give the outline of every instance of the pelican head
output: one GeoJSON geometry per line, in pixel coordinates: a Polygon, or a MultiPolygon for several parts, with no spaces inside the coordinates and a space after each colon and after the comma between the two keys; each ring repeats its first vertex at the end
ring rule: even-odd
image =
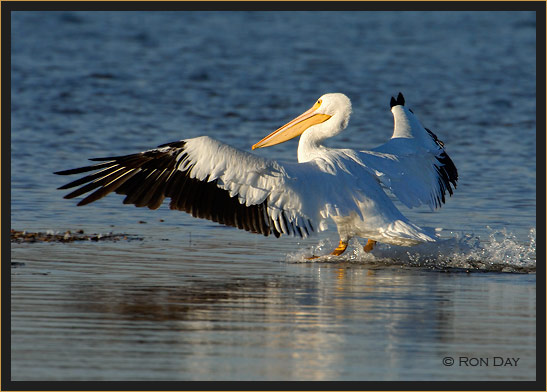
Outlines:
{"type": "Polygon", "coordinates": [[[301,135],[305,136],[318,142],[335,135],[343,130],[347,126],[351,112],[351,102],[347,96],[341,93],[328,93],[320,97],[310,109],[273,132],[252,146],[253,150],[257,148],[267,147],[282,143],[301,135]]]}

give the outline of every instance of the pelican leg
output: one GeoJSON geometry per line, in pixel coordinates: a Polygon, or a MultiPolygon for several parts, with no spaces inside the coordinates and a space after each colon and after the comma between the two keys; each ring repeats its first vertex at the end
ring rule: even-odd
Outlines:
{"type": "Polygon", "coordinates": [[[367,243],[364,247],[364,251],[368,253],[372,251],[377,241],[369,239],[368,239],[367,243]]]}
{"type": "Polygon", "coordinates": [[[346,241],[340,240],[338,247],[332,252],[331,251],[331,255],[339,256],[340,255],[346,251],[348,245],[348,241],[346,241]]]}
{"type": "MultiPolygon", "coordinates": [[[[332,252],[331,251],[330,255],[338,256],[342,254],[346,250],[348,245],[348,241],[346,241],[340,240],[338,247],[332,252]]],[[[319,256],[314,256],[316,255],[309,257],[306,259],[311,260],[319,258],[319,256]]]]}

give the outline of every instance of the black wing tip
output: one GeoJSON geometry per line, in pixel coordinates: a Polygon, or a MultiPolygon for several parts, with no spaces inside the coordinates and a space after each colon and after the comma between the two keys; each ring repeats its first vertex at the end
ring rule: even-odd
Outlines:
{"type": "Polygon", "coordinates": [[[159,145],[158,148],[170,147],[175,148],[182,148],[185,146],[186,142],[185,140],[178,140],[180,141],[171,142],[159,145]]]}
{"type": "MultiPolygon", "coordinates": [[[[457,187],[458,176],[458,172],[456,166],[446,152],[443,150],[441,154],[436,157],[440,165],[435,165],[438,176],[439,193],[441,197],[442,203],[438,200],[435,206],[437,208],[441,207],[441,205],[445,203],[445,195],[448,190],[449,196],[453,195],[454,191],[457,187]]],[[[438,195],[436,199],[439,199],[438,195]]]]}
{"type": "Polygon", "coordinates": [[[405,100],[403,95],[400,91],[397,96],[397,98],[391,97],[390,103],[390,107],[392,108],[395,106],[399,105],[404,106],[405,102],[405,100]]]}
{"type": "Polygon", "coordinates": [[[424,128],[426,131],[437,145],[441,148],[444,148],[444,142],[439,139],[438,138],[436,134],[434,133],[429,129],[424,127],[424,128]]]}
{"type": "Polygon", "coordinates": [[[90,171],[95,169],[94,168],[86,167],[81,167],[83,168],[78,168],[65,170],[54,172],[53,173],[53,174],[58,175],[69,175],[81,173],[86,171],[90,171]]]}
{"type": "Polygon", "coordinates": [[[397,98],[397,103],[400,105],[404,106],[405,102],[405,100],[403,94],[400,92],[399,91],[397,98]]]}

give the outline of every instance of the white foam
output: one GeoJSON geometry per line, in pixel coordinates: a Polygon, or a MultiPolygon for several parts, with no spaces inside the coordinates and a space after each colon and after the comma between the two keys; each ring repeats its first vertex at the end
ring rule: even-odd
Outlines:
{"type": "Polygon", "coordinates": [[[375,265],[396,265],[434,269],[457,269],[508,272],[536,272],[536,232],[535,228],[530,229],[527,242],[520,241],[505,228],[498,230],[487,227],[487,238],[481,238],[477,235],[462,233],[450,233],[451,237],[443,239],[434,243],[425,243],[410,247],[395,246],[378,243],[371,254],[364,252],[362,245],[355,239],[351,240],[347,252],[340,256],[327,255],[336,245],[329,239],[324,239],[314,246],[287,255],[286,260],[290,262],[350,262],[375,265]],[[306,258],[312,255],[325,255],[311,261],[306,258]]]}

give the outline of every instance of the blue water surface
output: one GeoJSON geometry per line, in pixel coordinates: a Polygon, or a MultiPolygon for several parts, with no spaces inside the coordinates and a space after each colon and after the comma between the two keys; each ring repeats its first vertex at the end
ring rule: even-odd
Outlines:
{"type": "MultiPolygon", "coordinates": [[[[124,232],[143,239],[105,244],[12,244],[12,261],[23,264],[12,273],[12,376],[17,379],[81,380],[160,379],[183,380],[264,379],[311,380],[529,380],[535,378],[536,83],[536,17],[531,12],[20,12],[12,13],[11,224],[16,230],[61,232],[80,229],[88,233],[124,232]],[[365,254],[355,241],[342,259],[306,262],[305,256],[318,251],[328,252],[338,243],[334,225],[320,236],[306,240],[266,238],[190,217],[165,205],[155,212],[122,205],[122,196],[114,195],[82,208],[55,189],[68,181],[52,172],[85,165],[87,158],[127,154],[142,151],[170,141],[207,135],[247,151],[260,139],[311,106],[320,95],[330,92],[344,92],[354,103],[348,129],[326,143],[333,147],[370,149],[388,140],[394,125],[388,101],[400,91],[421,122],[439,136],[459,170],[458,190],[439,211],[400,208],[417,225],[442,228],[440,245],[412,248],[379,245],[374,254],[365,254]],[[442,366],[443,356],[522,357],[521,366],[509,369],[442,366]],[[469,274],[460,271],[477,269],[489,274],[469,274]],[[454,274],[435,272],[449,268],[454,274]]],[[[254,152],[260,156],[295,161],[297,140],[254,152]]]]}

